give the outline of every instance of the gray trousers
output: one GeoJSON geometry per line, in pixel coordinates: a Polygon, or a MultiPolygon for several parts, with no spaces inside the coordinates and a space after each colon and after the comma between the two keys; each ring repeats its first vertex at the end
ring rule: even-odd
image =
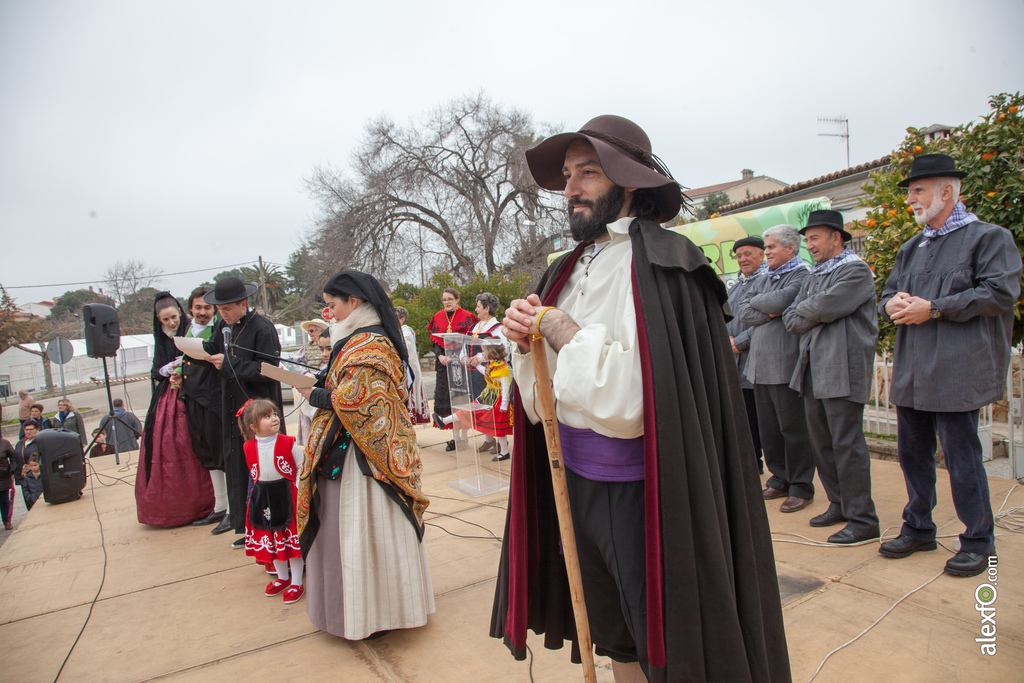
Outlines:
{"type": "Polygon", "coordinates": [[[848,521],[847,527],[856,532],[879,531],[879,522],[871,496],[870,457],[862,429],[863,405],[841,398],[816,399],[813,395],[810,367],[805,373],[803,394],[807,426],[814,448],[818,477],[832,506],[840,506],[842,514],[848,521]]]}
{"type": "Polygon", "coordinates": [[[765,465],[773,475],[765,482],[768,487],[789,492],[790,496],[808,499],[814,496],[813,476],[815,470],[813,448],[808,434],[803,400],[798,393],[784,384],[755,384],[754,388],[758,422],[765,465]]]}

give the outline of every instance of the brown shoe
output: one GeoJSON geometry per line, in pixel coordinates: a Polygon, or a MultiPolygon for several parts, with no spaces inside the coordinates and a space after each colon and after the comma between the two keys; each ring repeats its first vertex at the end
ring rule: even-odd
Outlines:
{"type": "Polygon", "coordinates": [[[786,499],[779,508],[781,512],[787,513],[801,510],[810,505],[814,498],[800,498],[791,496],[786,499]]]}
{"type": "Polygon", "coordinates": [[[788,492],[784,490],[780,490],[769,487],[766,487],[762,492],[764,500],[770,500],[778,498],[787,496],[788,492]]]}

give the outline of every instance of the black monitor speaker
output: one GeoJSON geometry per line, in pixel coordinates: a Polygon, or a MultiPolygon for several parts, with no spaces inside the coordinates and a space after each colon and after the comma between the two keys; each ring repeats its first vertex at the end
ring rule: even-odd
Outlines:
{"type": "Polygon", "coordinates": [[[115,356],[120,344],[120,330],[117,310],[104,304],[92,303],[84,306],[82,314],[84,325],[87,355],[92,358],[111,357],[115,356]]]}
{"type": "Polygon", "coordinates": [[[47,429],[39,432],[36,439],[40,456],[40,472],[43,484],[43,496],[46,503],[57,504],[77,500],[81,497],[85,484],[85,465],[83,452],[78,432],[62,429],[47,429]]]}

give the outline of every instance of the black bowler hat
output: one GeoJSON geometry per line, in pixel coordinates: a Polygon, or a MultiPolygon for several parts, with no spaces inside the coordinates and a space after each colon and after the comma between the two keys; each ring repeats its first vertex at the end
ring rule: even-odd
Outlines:
{"type": "Polygon", "coordinates": [[[945,177],[962,178],[966,177],[967,173],[956,169],[953,158],[943,154],[928,154],[916,157],[912,163],[910,174],[907,178],[897,184],[901,187],[908,187],[911,181],[920,179],[936,177],[945,177]]]}
{"type": "Polygon", "coordinates": [[[203,295],[204,302],[215,305],[228,304],[244,300],[253,295],[259,289],[256,285],[243,282],[240,278],[233,276],[226,276],[217,282],[213,290],[203,295]]]}
{"type": "Polygon", "coordinates": [[[834,210],[820,210],[812,211],[809,215],[805,227],[798,231],[802,236],[808,228],[822,226],[828,227],[840,233],[844,242],[850,241],[852,236],[844,227],[844,221],[841,213],[834,210]]]}
{"type": "Polygon", "coordinates": [[[736,241],[733,245],[731,251],[734,253],[740,248],[744,246],[752,246],[763,251],[764,247],[764,241],[761,237],[755,236],[747,236],[736,241]]]}

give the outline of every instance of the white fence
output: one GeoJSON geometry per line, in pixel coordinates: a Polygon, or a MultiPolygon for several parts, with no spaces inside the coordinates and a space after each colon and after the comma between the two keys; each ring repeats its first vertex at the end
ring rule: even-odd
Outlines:
{"type": "MultiPolygon", "coordinates": [[[[1008,434],[1007,445],[1014,478],[1024,478],[1024,376],[1021,350],[1019,346],[1011,356],[1011,360],[1007,375],[1007,391],[1008,413],[1007,424],[1008,434]]],[[[888,399],[890,389],[892,360],[887,352],[875,358],[873,387],[869,401],[864,410],[863,426],[865,431],[883,435],[895,435],[897,418],[895,406],[889,404],[888,399]]],[[[978,430],[985,462],[993,458],[993,441],[997,437],[994,429],[992,404],[980,409],[978,430]]]]}

